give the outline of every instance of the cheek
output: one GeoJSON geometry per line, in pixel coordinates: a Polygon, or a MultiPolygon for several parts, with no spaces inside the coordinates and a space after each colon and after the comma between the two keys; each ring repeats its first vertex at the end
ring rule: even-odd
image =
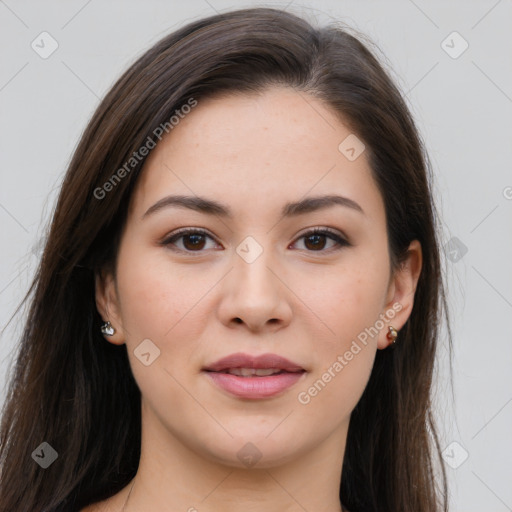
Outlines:
{"type": "MultiPolygon", "coordinates": [[[[298,402],[312,410],[318,407],[318,413],[332,417],[333,422],[339,416],[342,409],[347,415],[357,403],[365,388],[371,372],[377,348],[378,320],[382,310],[387,290],[388,276],[385,258],[381,261],[376,259],[354,258],[351,265],[347,264],[345,268],[320,280],[323,285],[315,287],[314,294],[309,295],[308,306],[317,313],[321,321],[316,323],[317,336],[311,333],[315,342],[312,346],[317,364],[315,370],[306,383],[299,391],[304,394],[297,396],[298,402]]],[[[313,276],[307,278],[313,280],[313,276]]]]}
{"type": "Polygon", "coordinates": [[[120,250],[117,273],[118,289],[121,302],[121,313],[123,325],[127,336],[127,343],[132,344],[140,338],[153,338],[157,340],[163,340],[166,335],[170,336],[175,326],[190,310],[198,299],[201,292],[197,287],[197,283],[193,283],[177,268],[170,265],[165,254],[165,249],[145,248],[137,244],[128,242],[120,250]]]}
{"type": "Polygon", "coordinates": [[[325,272],[324,276],[311,276],[307,278],[312,282],[315,278],[320,278],[321,285],[317,284],[314,289],[314,294],[307,294],[307,287],[303,292],[312,310],[316,311],[331,336],[325,336],[326,340],[334,341],[334,348],[340,350],[367,328],[373,326],[378,318],[384,304],[387,292],[388,276],[385,259],[379,260],[366,258],[354,255],[338,270],[325,272]]]}
{"type": "Polygon", "coordinates": [[[183,380],[182,373],[186,366],[182,362],[193,360],[202,326],[200,319],[201,309],[197,303],[212,285],[197,277],[193,278],[190,270],[185,272],[170,264],[164,250],[157,250],[128,243],[120,249],[117,270],[117,279],[120,302],[120,313],[129,359],[133,374],[144,396],[156,406],[169,401],[169,391],[182,407],[187,401],[178,383],[183,380]],[[150,364],[146,366],[139,355],[150,350],[150,364]],[[145,347],[143,351],[138,347],[145,347]]]}
{"type": "Polygon", "coordinates": [[[140,372],[140,364],[134,352],[143,340],[150,339],[161,352],[152,367],[168,370],[179,378],[191,370],[184,362],[191,362],[197,360],[197,353],[201,340],[205,339],[204,330],[213,307],[209,301],[211,291],[219,280],[219,276],[209,268],[198,269],[198,265],[179,265],[171,262],[165,248],[144,247],[140,244],[127,242],[120,250],[117,271],[118,290],[121,302],[121,319],[126,338],[126,344],[135,378],[148,374],[140,372]]]}

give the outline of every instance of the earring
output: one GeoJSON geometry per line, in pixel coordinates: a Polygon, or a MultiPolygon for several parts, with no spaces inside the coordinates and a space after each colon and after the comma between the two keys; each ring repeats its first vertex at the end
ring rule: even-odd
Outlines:
{"type": "Polygon", "coordinates": [[[112,336],[115,334],[115,330],[111,324],[110,321],[106,321],[108,322],[103,323],[101,327],[101,331],[103,335],[108,336],[112,336]]]}
{"type": "Polygon", "coordinates": [[[395,344],[396,343],[396,339],[398,335],[398,333],[396,329],[394,327],[390,326],[389,326],[388,330],[390,331],[386,334],[387,338],[395,344]]]}

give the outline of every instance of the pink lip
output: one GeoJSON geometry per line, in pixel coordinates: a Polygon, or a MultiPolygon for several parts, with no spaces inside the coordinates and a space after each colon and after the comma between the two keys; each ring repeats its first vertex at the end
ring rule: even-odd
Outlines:
{"type": "Polygon", "coordinates": [[[269,369],[277,369],[289,372],[295,372],[304,370],[301,366],[282,357],[276,354],[264,354],[257,356],[253,356],[242,353],[234,353],[217,361],[214,363],[202,369],[215,372],[224,371],[229,369],[240,368],[269,369]]]}
{"type": "Polygon", "coordinates": [[[280,394],[293,385],[302,377],[305,371],[301,366],[275,354],[265,354],[258,356],[252,356],[241,353],[236,353],[221,359],[203,369],[211,380],[221,388],[235,396],[248,399],[259,399],[268,398],[280,394]],[[283,373],[267,376],[257,377],[259,376],[244,377],[225,373],[226,370],[236,368],[275,369],[283,371],[283,373]]]}

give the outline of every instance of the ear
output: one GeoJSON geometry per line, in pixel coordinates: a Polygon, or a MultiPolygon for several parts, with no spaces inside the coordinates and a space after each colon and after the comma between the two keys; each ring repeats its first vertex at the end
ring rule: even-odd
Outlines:
{"type": "Polygon", "coordinates": [[[394,342],[387,337],[389,325],[393,327],[398,331],[398,341],[400,337],[400,330],[404,325],[412,312],[415,293],[422,266],[422,251],[420,242],[414,239],[409,246],[406,258],[396,270],[391,277],[387,294],[384,315],[388,320],[384,327],[379,334],[378,343],[378,348],[382,349],[386,348],[394,342]]]}
{"type": "Polygon", "coordinates": [[[95,274],[95,290],[96,306],[98,311],[104,322],[109,321],[116,332],[111,336],[104,336],[107,341],[117,345],[121,345],[125,342],[125,338],[122,325],[118,296],[114,276],[110,273],[101,271],[95,274]]]}

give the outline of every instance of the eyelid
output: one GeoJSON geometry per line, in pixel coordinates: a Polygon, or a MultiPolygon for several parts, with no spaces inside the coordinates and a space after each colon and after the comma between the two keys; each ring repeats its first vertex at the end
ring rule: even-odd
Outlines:
{"type": "MultiPolygon", "coordinates": [[[[190,227],[180,228],[172,232],[164,237],[160,243],[161,245],[168,246],[172,246],[171,241],[179,238],[188,234],[193,234],[204,235],[210,238],[219,244],[215,236],[211,234],[207,229],[192,226],[190,227]]],[[[204,253],[205,251],[185,251],[178,248],[173,248],[176,252],[180,252],[188,254],[193,254],[194,252],[198,254],[204,253]]]]}
{"type": "Polygon", "coordinates": [[[324,254],[329,254],[340,250],[343,248],[352,246],[347,236],[342,231],[328,227],[315,226],[315,227],[306,228],[304,231],[297,235],[292,244],[294,244],[299,240],[305,237],[317,234],[324,235],[336,242],[336,246],[325,250],[311,251],[305,251],[309,254],[313,254],[317,253],[321,255],[324,254]]]}
{"type": "Polygon", "coordinates": [[[295,240],[306,235],[315,234],[323,234],[328,233],[326,234],[333,235],[341,239],[346,243],[349,243],[348,238],[341,230],[335,229],[325,226],[313,226],[315,227],[305,228],[305,230],[298,234],[295,240]]]}
{"type": "MultiPolygon", "coordinates": [[[[316,226],[314,227],[307,228],[297,235],[290,245],[292,245],[302,238],[316,234],[325,235],[332,240],[336,242],[337,246],[326,250],[310,251],[305,252],[313,253],[318,252],[319,254],[332,252],[352,245],[349,241],[347,236],[343,232],[324,226],[316,226]]],[[[180,228],[167,235],[160,243],[161,245],[168,246],[172,245],[171,241],[185,235],[192,234],[204,235],[210,238],[219,244],[215,236],[206,229],[192,226],[190,227],[180,228]]],[[[170,250],[187,254],[193,254],[200,255],[207,251],[202,250],[196,251],[183,250],[175,247],[170,250]]]]}

